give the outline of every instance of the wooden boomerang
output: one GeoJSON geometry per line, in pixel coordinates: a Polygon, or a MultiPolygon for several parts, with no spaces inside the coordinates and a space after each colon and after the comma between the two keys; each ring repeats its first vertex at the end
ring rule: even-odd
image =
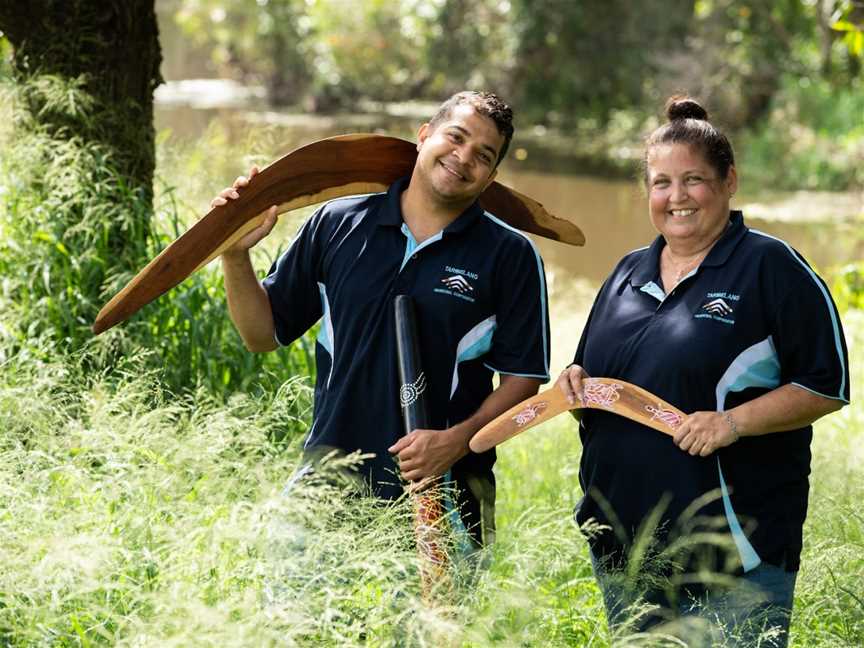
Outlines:
{"type": "MultiPolygon", "coordinates": [[[[221,254],[224,250],[263,222],[266,210],[274,204],[280,213],[343,196],[384,191],[396,180],[411,173],[417,156],[416,144],[397,138],[371,134],[355,134],[329,138],[298,148],[262,170],[240,193],[240,197],[214,208],[157,256],[100,310],[92,328],[98,334],[123,321],[221,254]]],[[[539,203],[494,181],[478,199],[482,207],[516,228],[573,245],[584,245],[585,237],[575,224],[552,215],[539,203]]]]}
{"type": "Polygon", "coordinates": [[[555,386],[525,400],[506,411],[480,429],[468,443],[473,452],[483,452],[542,422],[571,409],[590,408],[605,410],[623,416],[671,436],[686,417],[680,410],[640,387],[621,380],[597,377],[584,379],[583,384],[583,399],[571,406],[561,389],[555,386]]]}

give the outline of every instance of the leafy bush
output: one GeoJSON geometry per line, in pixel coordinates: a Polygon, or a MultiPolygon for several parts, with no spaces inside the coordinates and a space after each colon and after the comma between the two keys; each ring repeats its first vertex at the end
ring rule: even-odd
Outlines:
{"type": "Polygon", "coordinates": [[[845,311],[852,308],[864,311],[864,262],[858,262],[849,264],[839,269],[836,273],[831,292],[840,310],[845,311]]]}
{"type": "Polygon", "coordinates": [[[787,77],[780,93],[775,97],[769,118],[757,127],[742,134],[738,153],[742,166],[746,167],[745,182],[755,190],[767,187],[790,190],[813,189],[842,191],[860,189],[864,184],[864,122],[860,119],[864,111],[864,85],[858,80],[844,88],[837,88],[824,81],[787,77]]]}
{"type": "MultiPolygon", "coordinates": [[[[205,385],[212,395],[256,388],[276,390],[288,376],[314,376],[311,338],[303,338],[290,348],[266,355],[248,354],[230,321],[219,271],[211,268],[198,273],[125,324],[94,339],[90,327],[100,307],[186,227],[170,189],[162,191],[154,216],[149,194],[131,190],[123,178],[116,173],[106,150],[98,144],[47,134],[24,116],[13,133],[3,133],[5,151],[0,167],[0,360],[23,352],[43,360],[80,351],[85,352],[84,361],[94,372],[109,368],[143,348],[153,351],[143,358],[149,368],[157,368],[167,390],[192,392],[205,385]]],[[[51,77],[34,79],[31,87],[5,89],[13,104],[21,92],[39,92],[50,101],[54,111],[76,112],[88,99],[74,84],[51,77]]]]}

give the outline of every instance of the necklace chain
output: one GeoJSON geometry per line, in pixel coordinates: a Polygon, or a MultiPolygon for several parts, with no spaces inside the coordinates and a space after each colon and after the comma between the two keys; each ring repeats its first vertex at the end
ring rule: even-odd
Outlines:
{"type": "MultiPolygon", "coordinates": [[[[704,260],[719,238],[721,238],[723,233],[731,227],[731,221],[728,221],[718,237],[692,261],[681,266],[681,268],[676,270],[674,281],[676,285],[688,274],[700,265],[704,260]]],[[[664,250],[666,253],[667,262],[672,265],[674,270],[674,265],[671,258],[672,254],[670,249],[667,244],[664,250]]]]}
{"type": "MultiPolygon", "coordinates": [[[[701,254],[693,261],[686,263],[675,271],[674,283],[677,285],[683,278],[697,267],[705,258],[706,254],[701,254]]],[[[670,264],[672,263],[671,259],[671,255],[668,256],[670,264]]],[[[673,268],[674,270],[674,263],[673,268]]]]}

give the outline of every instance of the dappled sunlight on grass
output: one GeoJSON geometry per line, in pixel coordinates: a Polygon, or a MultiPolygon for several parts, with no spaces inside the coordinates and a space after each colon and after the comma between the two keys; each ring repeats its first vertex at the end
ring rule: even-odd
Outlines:
{"type": "MultiPolygon", "coordinates": [[[[9,646],[62,645],[185,646],[297,645],[302,646],[536,646],[685,645],[672,637],[609,634],[584,541],[571,516],[580,495],[577,476],[580,448],[575,422],[565,415],[513,439],[498,450],[498,540],[478,557],[479,569],[457,561],[457,589],[430,602],[422,598],[408,500],[387,504],[352,496],[325,478],[285,492],[283,488],[296,466],[301,427],[287,416],[304,387],[290,382],[275,395],[211,400],[204,392],[179,398],[162,391],[153,373],[135,372],[134,363],[111,381],[84,375],[73,363],[43,364],[12,357],[0,370],[0,532],[0,641],[9,646]]],[[[857,645],[864,637],[861,584],[864,580],[864,520],[858,511],[862,496],[860,411],[852,406],[818,424],[815,437],[811,504],[792,629],[792,646],[857,645]]],[[[862,313],[848,313],[845,319],[852,352],[856,398],[860,396],[862,313]]]]}

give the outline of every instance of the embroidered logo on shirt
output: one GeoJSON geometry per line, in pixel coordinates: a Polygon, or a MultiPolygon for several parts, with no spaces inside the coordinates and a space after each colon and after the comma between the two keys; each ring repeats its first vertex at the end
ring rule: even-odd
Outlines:
{"type": "Polygon", "coordinates": [[[734,311],[721,297],[708,302],[702,306],[702,310],[703,310],[714,315],[728,316],[734,311]]]}
{"type": "Polygon", "coordinates": [[[460,268],[453,267],[449,265],[444,265],[444,272],[448,274],[442,278],[441,282],[446,287],[442,288],[434,288],[433,291],[437,293],[450,295],[469,302],[477,301],[470,294],[475,290],[472,281],[476,282],[478,275],[473,272],[460,268]]]}
{"type": "Polygon", "coordinates": [[[457,291],[464,294],[466,292],[475,290],[472,285],[461,275],[454,275],[449,277],[444,278],[441,282],[445,284],[449,289],[457,291]]]}
{"type": "Polygon", "coordinates": [[[705,300],[694,317],[698,319],[710,319],[731,325],[736,322],[731,317],[736,309],[732,306],[737,304],[740,299],[740,295],[726,292],[708,292],[705,297],[705,300]]]}

